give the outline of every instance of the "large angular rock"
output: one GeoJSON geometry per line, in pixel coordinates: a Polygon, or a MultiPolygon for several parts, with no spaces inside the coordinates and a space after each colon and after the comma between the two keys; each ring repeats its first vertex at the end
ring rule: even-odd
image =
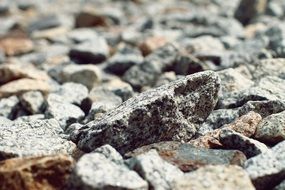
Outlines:
{"type": "Polygon", "coordinates": [[[134,157],[138,155],[144,154],[150,150],[156,150],[162,159],[178,167],[184,172],[187,172],[195,170],[206,165],[242,165],[246,160],[246,156],[242,152],[235,150],[220,150],[212,149],[196,148],[191,145],[172,141],[162,142],[144,146],[134,150],[124,155],[130,158],[130,156],[134,157]]]}
{"type": "Polygon", "coordinates": [[[1,189],[11,189],[9,190],[18,189],[42,189],[59,190],[64,187],[71,172],[73,164],[73,159],[68,156],[64,155],[57,155],[55,156],[32,157],[24,158],[16,158],[10,159],[0,162],[0,183],[1,189]]]}
{"type": "Polygon", "coordinates": [[[69,186],[68,184],[68,189],[72,190],[83,189],[89,190],[102,189],[119,189],[142,190],[147,190],[148,186],[147,182],[142,179],[137,173],[128,169],[126,165],[116,163],[109,159],[105,155],[98,153],[90,153],[82,156],[77,163],[71,176],[69,186]]]}
{"type": "Polygon", "coordinates": [[[150,144],[155,142],[172,140],[177,141],[189,141],[195,133],[194,123],[202,123],[215,106],[219,89],[219,78],[214,72],[208,71],[187,76],[171,83],[152,90],[147,91],[138,95],[128,100],[112,111],[109,112],[102,117],[102,119],[93,121],[73,132],[71,139],[78,144],[79,147],[85,151],[91,151],[100,146],[107,143],[111,145],[121,152],[129,151],[143,145],[150,144]]]}
{"type": "Polygon", "coordinates": [[[262,190],[270,189],[277,185],[283,180],[285,179],[285,141],[282,141],[282,142],[278,144],[271,149],[246,161],[244,167],[244,168],[249,175],[254,184],[257,189],[262,190]]]}
{"type": "Polygon", "coordinates": [[[255,134],[255,138],[263,142],[268,143],[277,143],[281,141],[285,140],[285,111],[275,114],[273,114],[263,119],[261,123],[257,126],[257,129],[255,134]]]}
{"type": "Polygon", "coordinates": [[[173,186],[173,189],[178,190],[182,190],[186,189],[191,190],[218,190],[225,189],[238,190],[242,189],[253,190],[255,189],[251,182],[249,177],[245,171],[241,168],[237,166],[223,166],[207,166],[185,175],[184,177],[176,180],[173,186]]]}
{"type": "Polygon", "coordinates": [[[167,162],[160,158],[158,154],[155,150],[151,150],[151,151],[128,160],[128,164],[130,168],[134,170],[148,182],[151,189],[171,189],[171,185],[174,179],[178,178],[183,176],[183,172],[181,171],[176,167],[167,162]]]}
{"type": "Polygon", "coordinates": [[[18,157],[35,156],[49,155],[61,153],[66,154],[72,154],[76,147],[75,144],[61,137],[63,132],[57,121],[53,119],[50,120],[40,120],[32,122],[22,123],[14,123],[13,125],[9,126],[4,125],[0,127],[0,161],[8,158],[18,157]]]}

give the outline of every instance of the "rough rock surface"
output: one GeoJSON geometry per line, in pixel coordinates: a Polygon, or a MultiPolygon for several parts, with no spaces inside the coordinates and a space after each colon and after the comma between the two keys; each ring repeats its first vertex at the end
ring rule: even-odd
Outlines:
{"type": "Polygon", "coordinates": [[[167,85],[162,86],[156,89],[148,91],[128,100],[112,111],[108,113],[100,120],[91,122],[81,128],[73,133],[71,139],[82,149],[86,151],[91,151],[100,145],[108,143],[116,148],[121,152],[128,151],[142,145],[168,140],[185,141],[190,140],[195,133],[195,129],[192,123],[197,123],[202,122],[210,113],[216,104],[219,87],[219,79],[217,75],[209,71],[188,76],[167,85]]]}
{"type": "Polygon", "coordinates": [[[206,166],[193,172],[186,174],[183,178],[178,179],[174,182],[173,189],[180,190],[184,189],[195,190],[197,189],[202,190],[209,190],[230,189],[235,190],[246,189],[253,190],[255,189],[251,182],[249,177],[245,171],[241,168],[237,166],[206,166]]]}
{"type": "Polygon", "coordinates": [[[25,158],[16,158],[10,159],[0,162],[0,183],[1,189],[8,189],[12,190],[21,189],[39,189],[60,190],[65,186],[73,165],[73,159],[68,156],[59,154],[55,156],[29,157],[25,158]]]}
{"type": "Polygon", "coordinates": [[[32,122],[22,123],[15,123],[10,126],[0,126],[1,130],[0,131],[1,142],[0,143],[0,161],[8,158],[19,157],[34,156],[49,155],[61,153],[66,154],[72,154],[76,147],[73,143],[63,138],[62,134],[63,132],[57,121],[53,119],[49,120],[40,120],[32,122]]]}

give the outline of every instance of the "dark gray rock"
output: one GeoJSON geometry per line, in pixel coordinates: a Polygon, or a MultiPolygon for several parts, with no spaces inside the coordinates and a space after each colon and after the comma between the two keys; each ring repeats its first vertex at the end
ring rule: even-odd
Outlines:
{"type": "Polygon", "coordinates": [[[166,142],[162,142],[144,146],[134,150],[124,155],[127,157],[134,157],[145,153],[153,149],[157,151],[161,158],[170,163],[180,168],[183,172],[187,172],[192,171],[204,166],[209,165],[242,165],[246,160],[246,156],[242,152],[235,150],[222,150],[199,148],[193,147],[192,145],[188,144],[171,141],[166,142]]]}
{"type": "Polygon", "coordinates": [[[44,101],[45,101],[43,96],[41,92],[37,91],[30,91],[25,93],[20,96],[20,100],[22,105],[28,112],[32,114],[36,114],[41,113],[43,109],[44,101]]]}
{"type": "Polygon", "coordinates": [[[163,160],[158,154],[155,150],[152,150],[148,152],[137,156],[128,160],[128,164],[129,168],[134,170],[144,179],[149,183],[149,187],[152,189],[170,190],[171,189],[171,185],[175,179],[183,176],[183,172],[173,165],[163,160]]]}
{"type": "Polygon", "coordinates": [[[0,101],[0,116],[2,116],[8,118],[13,118],[18,104],[19,102],[19,98],[18,100],[17,96],[11,96],[8,98],[2,98],[0,101]]]}
{"type": "Polygon", "coordinates": [[[68,126],[69,125],[75,122],[77,122],[81,120],[85,115],[83,111],[78,107],[77,106],[65,101],[62,97],[56,94],[49,94],[49,96],[47,98],[47,107],[45,113],[46,117],[49,118],[55,118],[60,123],[61,127],[65,130],[68,126]]]}
{"type": "Polygon", "coordinates": [[[148,186],[147,182],[142,179],[136,172],[132,171],[122,164],[118,164],[110,159],[106,158],[106,156],[102,154],[98,153],[90,153],[82,156],[77,163],[70,178],[68,189],[72,190],[81,189],[91,190],[100,189],[119,189],[142,190],[147,190],[148,186]]]}
{"type": "Polygon", "coordinates": [[[285,179],[285,153],[284,149],[285,147],[285,141],[282,141],[282,142],[278,144],[271,149],[246,161],[244,167],[244,168],[249,175],[254,184],[257,189],[263,190],[270,189],[277,185],[285,179]]]}
{"type": "Polygon", "coordinates": [[[253,139],[247,137],[241,134],[229,129],[222,129],[219,136],[221,142],[224,148],[229,149],[233,149],[242,151],[247,157],[248,158],[250,158],[262,153],[263,153],[269,150],[268,149],[266,145],[260,142],[253,139]]]}
{"type": "Polygon", "coordinates": [[[41,17],[34,21],[29,24],[28,29],[31,32],[39,30],[42,30],[57,27],[61,25],[61,22],[58,16],[54,15],[49,15],[41,17]]]}
{"type": "Polygon", "coordinates": [[[119,49],[117,53],[110,58],[107,63],[106,70],[111,72],[115,74],[121,75],[125,73],[128,69],[135,65],[138,65],[142,63],[143,61],[143,57],[140,51],[139,50],[132,47],[129,47],[127,46],[120,49],[119,49]]]}
{"type": "Polygon", "coordinates": [[[274,187],[273,190],[284,190],[285,188],[285,180],[283,180],[280,184],[274,187]]]}
{"type": "Polygon", "coordinates": [[[109,55],[109,48],[105,38],[104,38],[100,36],[95,37],[97,38],[93,37],[95,38],[91,41],[87,41],[79,44],[72,47],[69,53],[70,58],[74,61],[81,64],[90,64],[88,63],[96,64],[100,63],[106,60],[106,59],[109,55]]]}
{"type": "Polygon", "coordinates": [[[155,89],[144,92],[128,100],[112,111],[105,114],[101,119],[93,121],[83,126],[78,130],[73,132],[71,136],[72,140],[77,143],[79,147],[85,151],[91,151],[104,144],[109,144],[114,147],[120,152],[125,152],[143,145],[161,141],[175,140],[176,141],[189,141],[195,132],[194,123],[200,123],[204,121],[213,109],[216,103],[219,89],[219,79],[217,75],[210,71],[187,76],[181,79],[155,89]]]}
{"type": "Polygon", "coordinates": [[[0,144],[0,160],[16,157],[36,156],[47,155],[51,155],[61,153],[68,154],[72,154],[76,147],[73,143],[63,138],[62,134],[63,132],[57,121],[53,119],[49,120],[40,120],[32,122],[16,122],[10,126],[0,125],[0,135],[1,139],[0,144]]]}

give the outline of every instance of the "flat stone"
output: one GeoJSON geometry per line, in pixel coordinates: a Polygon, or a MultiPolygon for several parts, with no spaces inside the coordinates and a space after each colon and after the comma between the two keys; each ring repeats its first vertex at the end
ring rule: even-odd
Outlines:
{"type": "Polygon", "coordinates": [[[4,65],[0,65],[0,76],[1,76],[0,80],[0,84],[4,84],[11,81],[18,79],[25,78],[35,79],[47,81],[49,79],[48,75],[44,72],[36,69],[33,67],[29,65],[9,64],[2,64],[4,65]]]}
{"type": "Polygon", "coordinates": [[[257,129],[254,137],[262,142],[275,144],[284,140],[285,140],[285,129],[284,131],[285,125],[285,111],[279,113],[273,114],[265,118],[261,121],[257,127],[257,129]]]}
{"type": "Polygon", "coordinates": [[[153,189],[171,189],[171,185],[175,178],[178,178],[183,176],[183,172],[173,165],[163,160],[158,154],[155,150],[152,150],[148,152],[130,159],[128,162],[129,167],[134,170],[144,179],[149,183],[149,187],[153,189]]]}
{"type": "Polygon", "coordinates": [[[47,98],[47,108],[45,112],[46,117],[49,118],[55,118],[60,123],[61,127],[65,130],[68,126],[69,125],[75,122],[77,122],[81,120],[85,115],[83,111],[78,107],[66,101],[65,100],[64,98],[56,94],[51,93],[47,98]]]}
{"type": "Polygon", "coordinates": [[[13,116],[16,110],[14,109],[16,109],[19,102],[19,99],[15,96],[11,96],[7,98],[2,98],[0,101],[0,116],[8,118],[13,118],[13,116]]]}
{"type": "Polygon", "coordinates": [[[98,36],[91,41],[84,42],[73,47],[71,49],[69,53],[70,58],[76,62],[78,63],[85,64],[97,64],[102,62],[106,60],[109,55],[109,49],[108,45],[106,41],[103,37],[99,36],[98,36]]]}
{"type": "Polygon", "coordinates": [[[76,147],[73,143],[65,139],[61,135],[63,132],[57,121],[53,119],[49,120],[40,120],[32,122],[22,123],[15,123],[11,126],[1,126],[0,135],[1,139],[0,144],[0,160],[4,160],[10,158],[18,157],[37,156],[59,154],[59,153],[68,154],[72,154],[76,147]]]}
{"type": "Polygon", "coordinates": [[[111,188],[112,189],[127,189],[134,190],[138,189],[143,190],[147,190],[148,186],[147,182],[142,179],[137,173],[133,171],[128,169],[125,165],[118,164],[107,158],[103,154],[97,153],[90,153],[82,156],[76,164],[70,179],[70,182],[67,188],[71,190],[80,189],[90,189],[90,190],[111,188]]]}
{"type": "Polygon", "coordinates": [[[13,81],[12,81],[4,85],[0,86],[0,98],[7,97],[13,95],[17,95],[30,91],[39,91],[43,93],[44,94],[48,93],[51,89],[51,88],[50,84],[44,81],[32,79],[21,79],[13,81]]]}
{"type": "Polygon", "coordinates": [[[44,102],[45,101],[43,96],[41,92],[37,91],[30,91],[21,95],[20,99],[21,103],[26,110],[33,114],[41,113],[43,108],[44,102]]]}
{"type": "Polygon", "coordinates": [[[104,115],[100,120],[91,122],[74,132],[71,136],[72,140],[77,143],[78,146],[85,151],[91,151],[104,144],[109,144],[115,148],[120,152],[127,152],[140,146],[157,142],[173,140],[176,141],[187,141],[191,139],[195,132],[194,123],[203,122],[213,109],[216,103],[219,86],[219,78],[214,72],[208,71],[187,76],[181,79],[155,89],[144,92],[126,101],[118,107],[104,115]]]}
{"type": "Polygon", "coordinates": [[[260,142],[253,139],[247,137],[241,134],[229,129],[222,129],[219,135],[219,137],[220,141],[224,148],[231,149],[239,150],[241,151],[249,158],[253,157],[257,155],[268,151],[268,149],[266,145],[260,142]]]}
{"type": "Polygon", "coordinates": [[[58,16],[54,15],[47,15],[38,18],[30,23],[28,27],[28,31],[31,32],[35,31],[48,29],[57,27],[61,25],[61,22],[58,16]]]}
{"type": "Polygon", "coordinates": [[[235,150],[224,150],[212,149],[196,148],[191,145],[172,141],[167,142],[162,142],[144,146],[134,150],[124,155],[128,157],[132,157],[143,154],[153,149],[157,151],[161,158],[170,163],[176,166],[184,172],[187,172],[195,170],[206,165],[242,165],[246,160],[246,156],[242,152],[235,150]]]}
{"type": "Polygon", "coordinates": [[[0,49],[2,49],[8,57],[9,56],[13,56],[22,54],[27,53],[33,50],[34,49],[34,45],[32,41],[30,39],[22,37],[8,37],[0,39],[0,49]]]}
{"type": "Polygon", "coordinates": [[[264,190],[273,188],[285,179],[285,162],[284,164],[285,152],[284,150],[285,146],[285,141],[283,141],[276,145],[268,151],[254,157],[250,159],[245,162],[244,168],[249,175],[254,184],[257,189],[264,190]]]}
{"type": "Polygon", "coordinates": [[[1,188],[6,189],[22,189],[23,187],[26,189],[62,189],[65,185],[68,178],[71,172],[73,164],[73,160],[71,157],[63,155],[58,155],[54,156],[33,157],[21,158],[16,158],[10,159],[0,162],[0,184],[1,188]]]}
{"type": "Polygon", "coordinates": [[[237,166],[224,166],[221,165],[217,166],[206,166],[195,171],[187,174],[183,177],[176,180],[173,185],[173,189],[177,190],[181,190],[185,189],[194,190],[198,189],[201,190],[215,190],[226,189],[237,190],[244,189],[253,190],[255,189],[251,182],[249,177],[245,171],[241,168],[237,166]]]}
{"type": "Polygon", "coordinates": [[[75,65],[68,65],[64,67],[60,74],[60,80],[63,82],[71,82],[83,84],[85,86],[89,89],[91,89],[94,85],[100,81],[100,71],[97,67],[97,66],[89,64],[85,65],[77,65],[73,64],[75,65]]]}
{"type": "Polygon", "coordinates": [[[60,86],[58,90],[55,92],[54,93],[60,96],[65,100],[63,101],[73,104],[78,105],[80,106],[84,100],[88,97],[88,88],[83,85],[78,83],[68,82],[60,86]]]}
{"type": "Polygon", "coordinates": [[[150,37],[144,40],[139,46],[140,50],[142,51],[143,55],[147,55],[151,53],[157,49],[165,45],[168,41],[168,39],[166,37],[162,36],[153,36],[151,37],[150,37]]]}

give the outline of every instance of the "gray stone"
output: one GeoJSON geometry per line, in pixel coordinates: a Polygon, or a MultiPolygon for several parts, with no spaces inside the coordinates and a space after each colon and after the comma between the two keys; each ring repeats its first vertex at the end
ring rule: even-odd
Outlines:
{"type": "Polygon", "coordinates": [[[2,98],[0,101],[0,116],[2,116],[8,118],[13,118],[13,115],[15,111],[17,104],[18,106],[19,100],[17,97],[18,96],[11,96],[8,98],[2,98]]]}
{"type": "Polygon", "coordinates": [[[99,153],[103,155],[108,159],[115,163],[123,165],[124,163],[123,157],[111,146],[107,144],[108,145],[104,145],[98,148],[93,151],[95,153],[99,153]]]}
{"type": "Polygon", "coordinates": [[[121,75],[125,73],[128,69],[135,65],[138,65],[142,63],[143,61],[143,57],[138,49],[135,49],[131,47],[126,46],[118,50],[118,52],[109,59],[107,63],[106,70],[111,72],[115,74],[121,75]]]}
{"type": "Polygon", "coordinates": [[[39,120],[43,120],[45,119],[45,115],[43,114],[35,114],[33,115],[25,116],[21,116],[19,117],[15,120],[13,121],[18,122],[30,122],[39,120]]]}
{"type": "Polygon", "coordinates": [[[183,172],[178,169],[178,168],[163,160],[158,154],[155,150],[152,150],[146,153],[135,157],[128,160],[128,164],[130,168],[134,170],[144,179],[149,183],[149,187],[152,189],[170,190],[171,189],[171,185],[173,181],[176,178],[182,177],[183,176],[183,172]]]}
{"type": "Polygon", "coordinates": [[[41,92],[37,91],[30,91],[25,93],[20,96],[20,100],[22,105],[29,113],[34,114],[41,113],[43,109],[44,101],[45,101],[43,96],[41,92]]]}
{"type": "Polygon", "coordinates": [[[59,89],[55,92],[54,93],[60,96],[65,100],[63,101],[73,104],[78,105],[80,106],[84,99],[86,99],[88,96],[88,89],[83,85],[78,83],[68,82],[66,83],[64,83],[61,87],[60,85],[59,89]]]}
{"type": "Polygon", "coordinates": [[[158,87],[169,83],[178,79],[175,73],[171,71],[172,72],[166,72],[161,75],[160,76],[157,80],[155,85],[154,86],[154,87],[158,87]]]}
{"type": "Polygon", "coordinates": [[[241,152],[237,150],[221,150],[201,148],[196,148],[189,144],[181,143],[173,141],[169,141],[165,142],[155,143],[154,144],[143,146],[132,151],[124,155],[127,157],[134,157],[145,153],[151,150],[156,150],[162,159],[178,167],[184,172],[192,171],[204,166],[209,165],[242,165],[246,160],[246,156],[241,152]]]}
{"type": "Polygon", "coordinates": [[[222,189],[227,190],[231,189],[232,190],[240,190],[242,189],[253,190],[255,189],[251,182],[249,177],[245,171],[241,168],[237,166],[227,166],[219,165],[217,166],[206,166],[195,171],[187,174],[183,177],[178,179],[174,182],[173,189],[176,190],[182,190],[186,189],[191,190],[220,190],[222,189]]]}
{"type": "Polygon", "coordinates": [[[168,44],[158,49],[151,54],[146,57],[144,62],[142,64],[136,65],[132,67],[124,74],[123,79],[127,82],[131,84],[134,88],[139,89],[140,89],[145,86],[153,86],[159,76],[165,69],[170,67],[174,64],[178,50],[176,46],[173,44],[168,44]]]}
{"type": "Polygon", "coordinates": [[[13,124],[13,120],[12,122],[11,120],[6,118],[7,117],[0,116],[0,126],[9,126],[13,124]]]}
{"type": "Polygon", "coordinates": [[[70,183],[67,188],[71,190],[81,189],[85,190],[106,189],[119,189],[142,190],[147,190],[148,186],[147,182],[142,179],[137,173],[128,169],[125,165],[121,165],[116,163],[105,157],[105,155],[98,153],[90,153],[82,156],[79,160],[75,166],[74,170],[70,178],[70,183]]]}
{"type": "Polygon", "coordinates": [[[244,168],[249,175],[254,184],[257,189],[263,190],[270,189],[277,185],[283,180],[285,179],[285,149],[284,151],[285,145],[285,141],[282,141],[282,142],[276,145],[271,149],[268,151],[254,157],[250,159],[245,162],[244,168]]]}
{"type": "Polygon", "coordinates": [[[45,112],[46,117],[49,118],[54,118],[59,121],[60,124],[63,129],[65,130],[68,126],[69,125],[82,119],[85,115],[83,111],[78,107],[77,106],[65,101],[61,96],[54,94],[49,94],[48,98],[47,99],[47,108],[45,112]]]}
{"type": "Polygon", "coordinates": [[[219,136],[221,142],[224,148],[231,149],[239,150],[243,152],[247,157],[248,158],[253,157],[257,155],[265,152],[269,150],[268,149],[266,145],[260,142],[245,136],[232,130],[228,129],[222,129],[219,136]]]}
{"type": "Polygon", "coordinates": [[[37,156],[58,154],[59,153],[68,154],[72,154],[76,147],[73,143],[63,138],[62,134],[63,132],[57,121],[53,119],[49,120],[40,120],[32,122],[23,122],[15,123],[10,126],[0,126],[1,130],[0,131],[0,160],[16,157],[37,156]]]}
{"type": "Polygon", "coordinates": [[[28,29],[31,32],[38,30],[42,30],[52,28],[57,27],[61,25],[61,22],[58,16],[54,15],[46,15],[48,16],[41,17],[34,21],[29,24],[28,29]]]}
{"type": "Polygon", "coordinates": [[[285,140],[285,111],[275,114],[273,114],[265,118],[261,121],[257,127],[257,129],[254,137],[259,140],[266,143],[272,143],[274,144],[279,142],[285,140]]]}
{"type": "Polygon", "coordinates": [[[251,72],[255,79],[260,79],[266,76],[275,76],[279,77],[285,74],[285,70],[284,66],[285,62],[285,59],[281,58],[277,58],[279,59],[269,59],[261,60],[257,65],[252,68],[251,72]]]}
{"type": "Polygon", "coordinates": [[[122,100],[125,101],[130,98],[134,95],[134,93],[133,89],[130,84],[126,83],[119,79],[114,79],[102,84],[102,86],[106,89],[110,90],[111,91],[116,95],[120,97],[121,97],[122,100]]]}
{"type": "Polygon", "coordinates": [[[99,36],[98,36],[95,38],[91,41],[84,42],[73,47],[71,49],[69,53],[70,58],[76,62],[79,63],[84,64],[88,64],[92,63],[95,64],[100,63],[106,60],[106,59],[109,55],[109,49],[108,45],[106,41],[103,37],[99,36]]]}
{"type": "Polygon", "coordinates": [[[285,188],[285,180],[283,180],[280,184],[274,187],[273,190],[284,190],[285,188]]]}
{"type": "Polygon", "coordinates": [[[105,114],[101,119],[93,121],[83,126],[80,130],[74,131],[71,136],[72,140],[77,143],[78,146],[85,151],[91,151],[104,144],[109,144],[122,153],[138,147],[144,145],[156,142],[173,140],[178,141],[187,141],[191,139],[195,132],[195,128],[193,123],[200,123],[204,121],[213,109],[216,103],[219,89],[219,77],[213,72],[208,71],[187,76],[181,79],[155,89],[144,92],[128,100],[113,110],[105,114]]]}

